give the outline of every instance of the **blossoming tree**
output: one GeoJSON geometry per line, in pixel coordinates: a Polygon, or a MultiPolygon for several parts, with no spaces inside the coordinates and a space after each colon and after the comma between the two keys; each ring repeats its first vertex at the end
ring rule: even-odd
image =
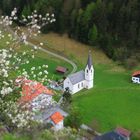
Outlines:
{"type": "MultiPolygon", "coordinates": [[[[28,39],[32,37],[32,36],[36,36],[41,32],[41,28],[47,24],[55,22],[54,14],[49,15],[51,14],[48,13],[44,16],[38,14],[36,10],[30,15],[28,16],[22,16],[22,19],[19,19],[16,14],[17,14],[17,10],[15,7],[13,11],[12,11],[10,16],[1,16],[0,19],[0,46],[2,43],[2,48],[0,48],[0,113],[1,111],[0,117],[0,121],[2,121],[10,127],[15,128],[25,128],[30,127],[31,120],[32,122],[33,120],[33,112],[29,112],[26,108],[20,106],[17,102],[17,101],[20,96],[21,88],[16,86],[14,82],[16,77],[15,78],[14,73],[18,73],[19,75],[17,76],[23,76],[28,79],[36,80],[40,82],[44,83],[47,81],[47,77],[48,71],[46,70],[48,66],[46,65],[41,66],[37,67],[33,67],[29,70],[31,71],[25,71],[27,70],[21,68],[21,65],[25,64],[25,65],[29,63],[30,59],[30,58],[34,59],[36,51],[38,50],[38,46],[32,46],[32,48],[25,50],[20,47],[24,45],[28,46],[28,39]],[[23,25],[27,28],[25,30],[17,25],[13,24],[15,22],[23,25]]],[[[41,46],[44,43],[40,43],[41,46]]]]}

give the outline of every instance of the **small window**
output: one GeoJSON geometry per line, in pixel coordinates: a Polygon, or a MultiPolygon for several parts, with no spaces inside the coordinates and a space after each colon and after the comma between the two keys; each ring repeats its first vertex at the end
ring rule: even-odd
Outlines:
{"type": "Polygon", "coordinates": [[[139,78],[135,77],[132,78],[132,80],[136,81],[134,82],[139,82],[139,78]]]}
{"type": "Polygon", "coordinates": [[[83,87],[83,81],[81,84],[81,87],[83,87]]]}
{"type": "Polygon", "coordinates": [[[88,74],[88,69],[87,72],[88,74]]]}
{"type": "Polygon", "coordinates": [[[139,78],[136,78],[136,81],[139,82],[139,78]]]}
{"type": "Polygon", "coordinates": [[[132,80],[135,80],[134,76],[133,78],[132,76],[132,80]]]}
{"type": "Polygon", "coordinates": [[[78,88],[80,88],[80,84],[78,84],[78,88]]]}
{"type": "Polygon", "coordinates": [[[92,74],[92,70],[91,68],[91,72],[92,74]]]}

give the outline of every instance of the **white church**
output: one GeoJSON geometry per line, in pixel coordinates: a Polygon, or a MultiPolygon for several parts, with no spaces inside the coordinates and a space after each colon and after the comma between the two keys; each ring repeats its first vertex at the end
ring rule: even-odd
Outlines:
{"type": "Polygon", "coordinates": [[[67,89],[65,88],[69,88],[69,89],[72,95],[73,94],[74,94],[79,91],[85,88],[88,89],[92,88],[94,84],[94,70],[92,60],[91,54],[89,51],[88,57],[87,64],[85,68],[85,70],[82,70],[73,74],[70,75],[64,80],[63,87],[64,92],[67,89]]]}

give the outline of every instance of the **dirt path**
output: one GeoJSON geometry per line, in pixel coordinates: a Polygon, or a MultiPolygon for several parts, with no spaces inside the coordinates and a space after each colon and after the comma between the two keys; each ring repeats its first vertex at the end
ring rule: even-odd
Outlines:
{"type": "MultiPolygon", "coordinates": [[[[63,60],[70,64],[73,68],[70,74],[75,73],[77,70],[77,65],[71,60],[65,57],[53,52],[43,48],[37,45],[32,43],[32,42],[27,41],[27,42],[29,45],[30,46],[33,48],[35,46],[39,48],[40,50],[53,56],[63,60]]],[[[15,38],[19,40],[20,41],[21,41],[20,37],[16,35],[15,34],[13,30],[8,26],[9,27],[7,27],[10,33],[14,36],[15,36],[15,38]]]]}
{"type": "Polygon", "coordinates": [[[65,57],[50,51],[41,47],[40,48],[39,46],[34,44],[30,42],[27,43],[32,47],[36,46],[39,47],[39,48],[40,50],[53,56],[63,60],[70,64],[70,66],[71,64],[73,68],[70,74],[75,73],[77,70],[77,65],[72,61],[65,57]]]}

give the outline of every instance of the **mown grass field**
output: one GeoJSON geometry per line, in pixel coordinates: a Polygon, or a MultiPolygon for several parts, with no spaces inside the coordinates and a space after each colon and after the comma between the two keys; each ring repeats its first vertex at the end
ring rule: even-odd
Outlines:
{"type": "Polygon", "coordinates": [[[41,51],[39,51],[36,55],[35,53],[35,58],[30,60],[30,63],[22,66],[23,69],[24,67],[27,71],[31,71],[29,70],[33,67],[36,67],[41,66],[45,64],[46,65],[48,65],[48,68],[46,69],[48,72],[48,78],[52,80],[60,79],[63,78],[64,75],[62,74],[60,74],[56,72],[56,68],[57,66],[61,66],[65,67],[69,69],[68,73],[71,72],[72,68],[72,66],[66,62],[57,58],[56,58],[41,51]]]}
{"type": "MultiPolygon", "coordinates": [[[[56,34],[51,33],[47,35],[41,35],[37,38],[40,42],[44,42],[44,48],[46,47],[55,51],[58,51],[58,53],[66,55],[70,59],[74,60],[78,66],[78,70],[84,68],[87,60],[88,51],[91,50],[93,57],[94,66],[95,70],[95,81],[94,79],[95,84],[93,89],[89,90],[84,90],[78,93],[73,96],[73,104],[79,107],[82,117],[82,122],[90,125],[94,128],[101,132],[105,132],[113,129],[117,126],[122,126],[129,129],[133,132],[140,132],[140,113],[139,109],[140,103],[140,85],[136,85],[131,83],[131,74],[133,70],[129,71],[120,66],[116,63],[106,57],[106,56],[100,49],[91,47],[77,42],[71,39],[69,39],[65,36],[60,36],[56,34]],[[48,43],[53,45],[48,45],[48,43]]],[[[52,77],[54,73],[54,68],[58,65],[62,65],[71,68],[69,65],[42,52],[38,52],[34,60],[30,64],[26,65],[27,69],[35,65],[36,66],[43,64],[48,64],[49,67],[48,70],[52,77]]]]}
{"type": "Polygon", "coordinates": [[[140,113],[139,109],[140,103],[140,89],[139,85],[137,85],[130,83],[130,77],[129,73],[125,73],[121,72],[117,73],[111,73],[107,71],[102,71],[103,66],[98,66],[96,67],[95,80],[95,85],[93,89],[83,91],[75,95],[73,99],[73,104],[74,104],[79,107],[82,115],[83,121],[83,122],[88,124],[92,123],[94,129],[94,125],[96,121],[97,129],[102,132],[110,130],[116,127],[117,126],[122,126],[129,129],[133,131],[139,130],[140,126],[140,123],[138,123],[140,119],[140,113]]]}
{"type": "MultiPolygon", "coordinates": [[[[94,65],[95,71],[95,81],[94,79],[95,84],[93,89],[89,90],[84,90],[78,93],[73,96],[73,104],[79,107],[82,117],[82,122],[88,124],[94,128],[95,128],[101,132],[105,132],[113,129],[117,126],[121,126],[131,130],[131,131],[135,133],[140,131],[140,112],[139,108],[140,104],[140,85],[138,85],[131,83],[131,74],[136,68],[130,71],[124,68],[106,57],[106,56],[102,51],[97,48],[92,48],[86,45],[84,45],[66,37],[67,36],[60,36],[56,34],[51,33],[47,35],[43,35],[38,39],[46,40],[52,44],[51,48],[65,54],[72,59],[79,65],[79,69],[84,68],[85,64],[86,64],[87,56],[89,49],[92,51],[94,65]],[[63,45],[65,45],[65,50],[63,46],[63,45]]],[[[43,46],[46,47],[48,46],[43,46]]]]}
{"type": "MultiPolygon", "coordinates": [[[[46,69],[48,72],[48,78],[54,80],[63,78],[64,75],[60,74],[56,72],[56,67],[58,66],[62,66],[68,68],[68,70],[69,70],[67,74],[71,72],[72,70],[72,66],[63,60],[61,60],[46,53],[40,50],[37,50],[35,54],[35,58],[34,59],[30,57],[29,59],[30,63],[29,64],[25,64],[21,66],[21,69],[24,69],[29,72],[30,71],[32,67],[36,67],[36,68],[43,65],[48,65],[48,68],[46,69]]],[[[5,34],[5,37],[0,40],[0,49],[6,48],[10,48],[8,47],[11,46],[6,44],[7,41],[10,42],[8,35],[9,34],[5,34]]],[[[30,46],[26,45],[21,45],[21,46],[16,48],[16,52],[17,51],[21,53],[24,51],[28,51],[28,54],[32,55],[31,48],[30,46]]],[[[12,72],[12,76],[14,76],[14,77],[19,75],[19,73],[17,72],[13,73],[12,72]]]]}

